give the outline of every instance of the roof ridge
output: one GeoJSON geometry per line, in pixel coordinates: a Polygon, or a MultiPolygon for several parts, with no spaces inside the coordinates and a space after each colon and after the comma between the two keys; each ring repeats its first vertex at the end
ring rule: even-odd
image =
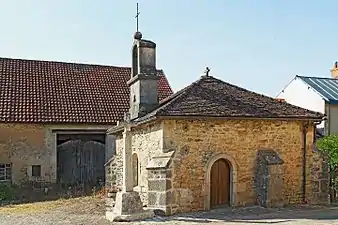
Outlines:
{"type": "Polygon", "coordinates": [[[216,78],[212,76],[207,76],[210,77],[218,81],[228,85],[235,88],[240,89],[240,90],[252,93],[256,95],[258,95],[273,99],[274,100],[276,99],[272,97],[264,94],[253,91],[242,87],[237,85],[226,82],[220,79],[216,78]]]}
{"type": "Polygon", "coordinates": [[[322,79],[337,80],[338,81],[337,79],[329,77],[320,77],[310,76],[306,76],[296,75],[296,77],[303,78],[309,78],[322,79]]]}
{"type": "MultiPolygon", "coordinates": [[[[0,61],[3,60],[12,60],[26,62],[36,62],[49,63],[64,64],[68,65],[87,66],[105,67],[116,68],[127,69],[131,69],[131,66],[124,66],[108,65],[96,63],[75,62],[71,62],[52,60],[46,60],[34,59],[16,58],[4,57],[0,57],[0,61]]],[[[157,69],[157,71],[163,71],[163,69],[157,69]]]]}

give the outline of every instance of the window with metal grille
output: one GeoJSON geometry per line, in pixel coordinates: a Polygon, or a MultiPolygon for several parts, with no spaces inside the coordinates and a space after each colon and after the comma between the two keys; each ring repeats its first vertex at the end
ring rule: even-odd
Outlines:
{"type": "Polygon", "coordinates": [[[12,166],[13,165],[9,164],[0,163],[0,181],[11,181],[12,166]]]}

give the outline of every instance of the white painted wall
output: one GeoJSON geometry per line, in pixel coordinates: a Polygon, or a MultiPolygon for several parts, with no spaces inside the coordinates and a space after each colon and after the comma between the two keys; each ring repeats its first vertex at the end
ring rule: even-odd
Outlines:
{"type": "MultiPolygon", "coordinates": [[[[277,97],[277,98],[281,98],[285,99],[288,103],[307,109],[318,112],[325,114],[325,102],[320,95],[311,88],[304,82],[299,78],[296,77],[277,97]]],[[[320,127],[324,127],[324,122],[317,126],[320,127]]]]}

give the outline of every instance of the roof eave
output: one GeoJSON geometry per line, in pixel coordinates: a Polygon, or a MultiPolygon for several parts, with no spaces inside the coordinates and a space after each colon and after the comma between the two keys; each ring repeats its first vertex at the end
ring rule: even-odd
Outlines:
{"type": "MultiPolygon", "coordinates": [[[[153,116],[148,118],[142,119],[142,117],[141,116],[140,120],[130,121],[130,126],[131,128],[136,127],[140,125],[155,121],[158,118],[155,116],[153,116]]],[[[119,125],[118,125],[107,130],[107,134],[110,135],[115,135],[123,132],[126,124],[126,122],[120,122],[119,125]]]]}
{"type": "Polygon", "coordinates": [[[115,126],[108,129],[106,133],[108,134],[106,135],[113,135],[123,132],[125,125],[124,127],[124,122],[123,124],[119,124],[115,126]]]}
{"type": "Polygon", "coordinates": [[[328,100],[326,101],[330,104],[338,104],[338,100],[336,100],[330,99],[332,100],[328,100]]]}
{"type": "Polygon", "coordinates": [[[175,116],[171,115],[172,116],[159,116],[158,119],[199,119],[203,118],[210,119],[227,120],[231,119],[242,120],[274,120],[278,119],[281,120],[294,120],[309,121],[309,120],[317,122],[319,121],[323,121],[325,118],[325,116],[324,115],[320,117],[273,117],[268,117],[240,116],[213,116],[193,115],[179,115],[175,116]]]}

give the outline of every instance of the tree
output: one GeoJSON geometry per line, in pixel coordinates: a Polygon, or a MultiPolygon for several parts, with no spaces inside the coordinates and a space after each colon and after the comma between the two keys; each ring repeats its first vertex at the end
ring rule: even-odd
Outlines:
{"type": "Polygon", "coordinates": [[[317,141],[316,145],[319,150],[328,156],[329,161],[330,177],[330,187],[332,188],[333,192],[332,194],[331,192],[331,201],[336,195],[335,190],[337,186],[336,172],[338,167],[338,135],[330,135],[321,138],[317,141]]]}
{"type": "Polygon", "coordinates": [[[324,153],[328,155],[329,159],[329,164],[331,171],[334,171],[335,167],[336,169],[338,165],[338,135],[331,135],[320,138],[319,140],[318,140],[316,145],[319,150],[324,153]]]}

